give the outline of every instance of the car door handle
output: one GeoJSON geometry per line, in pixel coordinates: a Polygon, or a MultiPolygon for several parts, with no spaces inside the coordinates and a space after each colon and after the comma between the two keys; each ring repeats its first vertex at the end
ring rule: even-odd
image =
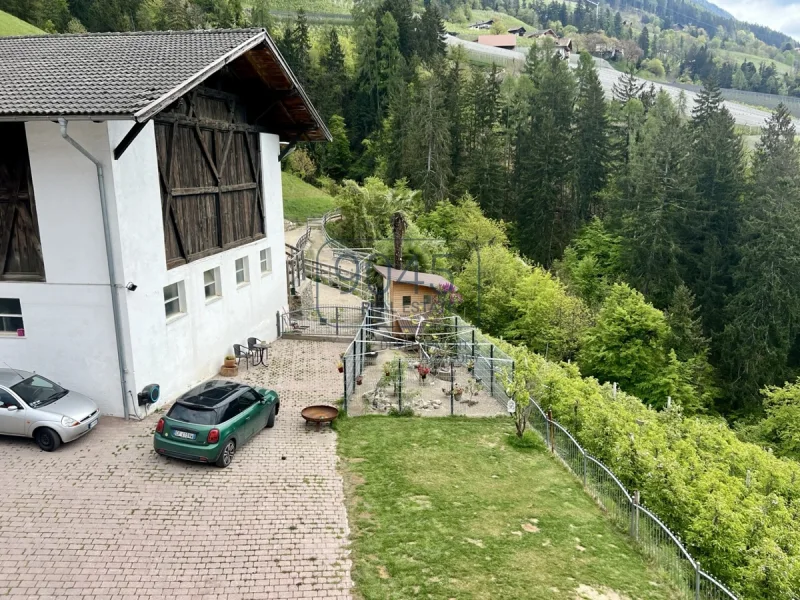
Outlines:
{"type": "Polygon", "coordinates": [[[252,418],[249,416],[244,420],[248,421],[252,418]]]}

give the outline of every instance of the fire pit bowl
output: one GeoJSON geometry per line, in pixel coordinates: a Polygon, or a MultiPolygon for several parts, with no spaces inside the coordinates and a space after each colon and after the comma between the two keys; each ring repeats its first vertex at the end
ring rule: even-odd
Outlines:
{"type": "Polygon", "coordinates": [[[326,405],[315,405],[304,408],[301,412],[301,415],[306,422],[307,423],[315,423],[317,427],[318,431],[321,423],[331,423],[339,415],[339,410],[334,407],[326,405]]]}

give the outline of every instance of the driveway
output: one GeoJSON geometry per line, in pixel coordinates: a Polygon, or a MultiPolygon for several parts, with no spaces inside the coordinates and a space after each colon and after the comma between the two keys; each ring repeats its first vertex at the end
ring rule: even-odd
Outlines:
{"type": "Polygon", "coordinates": [[[168,599],[349,598],[351,584],[347,542],[348,530],[342,483],[336,469],[335,433],[304,428],[299,409],[317,400],[332,401],[340,395],[341,377],[334,368],[343,344],[279,340],[273,346],[269,365],[244,372],[240,379],[275,388],[281,395],[281,411],[274,429],[262,431],[237,453],[232,465],[226,470],[156,456],[152,449],[152,433],[158,414],[139,422],[104,417],[95,432],[52,453],[41,452],[31,440],[0,438],[3,509],[0,513],[0,541],[4,554],[0,571],[0,597],[124,599],[168,599]]]}

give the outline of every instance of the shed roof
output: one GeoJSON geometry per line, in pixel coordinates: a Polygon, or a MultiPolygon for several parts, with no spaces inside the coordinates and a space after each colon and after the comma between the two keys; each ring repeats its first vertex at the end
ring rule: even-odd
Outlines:
{"type": "Polygon", "coordinates": [[[270,111],[264,120],[283,137],[310,141],[330,139],[330,133],[273,41],[264,29],[22,36],[0,38],[0,119],[21,121],[37,119],[78,118],[99,120],[122,119],[144,122],[220,70],[227,69],[237,78],[256,84],[259,97],[270,111]]]}
{"type": "Polygon", "coordinates": [[[421,287],[438,288],[442,285],[449,284],[448,280],[439,275],[410,270],[398,269],[392,267],[376,266],[373,268],[385,279],[389,279],[394,282],[416,285],[421,287]]]}
{"type": "Polygon", "coordinates": [[[478,37],[478,43],[489,46],[498,47],[515,47],[517,43],[515,34],[503,34],[501,35],[482,35],[478,37]]]}

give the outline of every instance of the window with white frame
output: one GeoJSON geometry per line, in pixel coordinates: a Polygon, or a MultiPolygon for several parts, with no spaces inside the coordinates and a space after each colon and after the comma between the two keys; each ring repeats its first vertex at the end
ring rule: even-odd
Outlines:
{"type": "Polygon", "coordinates": [[[208,270],[204,272],[204,283],[205,297],[207,301],[222,297],[220,281],[220,271],[219,266],[208,270]]]}
{"type": "Polygon", "coordinates": [[[249,271],[249,264],[248,257],[245,256],[236,260],[235,264],[236,282],[239,286],[247,284],[250,280],[249,271]]]}
{"type": "Polygon", "coordinates": [[[9,298],[0,298],[0,335],[5,335],[24,336],[24,326],[21,308],[21,304],[19,299],[9,298]]]}
{"type": "Polygon", "coordinates": [[[164,295],[165,313],[168,320],[185,313],[184,285],[182,281],[163,287],[164,295]]]}
{"type": "Polygon", "coordinates": [[[266,248],[261,250],[260,255],[260,263],[261,271],[262,275],[272,273],[272,263],[271,248],[266,248]]]}

